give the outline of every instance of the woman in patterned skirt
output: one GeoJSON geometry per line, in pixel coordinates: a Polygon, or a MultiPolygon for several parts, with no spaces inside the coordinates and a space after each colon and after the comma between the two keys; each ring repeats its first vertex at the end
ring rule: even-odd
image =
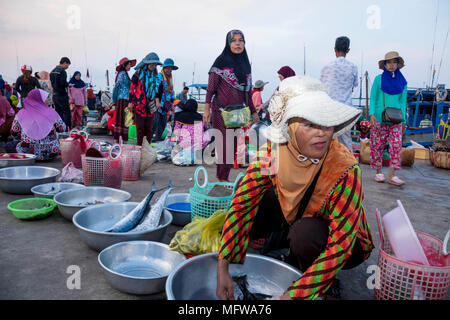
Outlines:
{"type": "Polygon", "coordinates": [[[126,108],[128,108],[129,102],[129,92],[131,80],[128,74],[129,70],[136,65],[136,60],[129,60],[128,58],[124,58],[120,60],[119,65],[116,69],[117,73],[114,89],[113,88],[112,100],[115,105],[115,117],[114,134],[113,134],[115,143],[119,143],[119,138],[122,137],[122,141],[126,144],[128,140],[128,129],[125,125],[126,112],[126,108]]]}
{"type": "Polygon", "coordinates": [[[221,299],[233,299],[233,281],[228,271],[229,263],[243,264],[249,240],[264,238],[274,239],[271,235],[280,234],[278,244],[268,240],[272,250],[289,249],[286,261],[302,271],[302,276],[287,287],[280,299],[316,299],[324,296],[340,270],[353,268],[368,258],[374,246],[362,201],[363,197],[361,171],[352,153],[344,146],[337,142],[337,137],[349,130],[359,118],[361,111],[330,99],[325,87],[320,81],[306,77],[295,76],[282,81],[269,106],[272,123],[266,132],[270,141],[259,150],[238,186],[223,226],[217,273],[217,296],[221,299]]]}
{"type": "Polygon", "coordinates": [[[235,132],[243,128],[227,129],[221,114],[221,107],[236,104],[247,104],[250,109],[253,119],[255,123],[259,122],[259,118],[251,98],[251,67],[245,47],[245,41],[243,33],[238,30],[233,30],[227,33],[225,47],[222,53],[215,61],[209,72],[209,78],[206,97],[205,110],[203,116],[203,121],[208,126],[212,117],[212,127],[221,133],[221,137],[216,137],[216,152],[218,156],[218,161],[216,175],[218,180],[222,182],[228,181],[229,174],[234,162],[234,154],[236,149],[235,132]]]}

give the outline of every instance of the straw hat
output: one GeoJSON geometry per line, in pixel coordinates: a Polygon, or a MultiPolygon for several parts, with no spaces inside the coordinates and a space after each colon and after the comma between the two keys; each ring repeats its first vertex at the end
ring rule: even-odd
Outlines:
{"type": "Polygon", "coordinates": [[[384,70],[385,62],[385,61],[397,58],[399,62],[398,63],[398,69],[400,69],[404,67],[404,59],[400,56],[399,56],[398,52],[394,51],[392,51],[385,54],[385,58],[384,59],[379,61],[378,63],[381,70],[384,70]]]}
{"type": "Polygon", "coordinates": [[[272,123],[266,132],[270,141],[277,143],[284,143],[289,140],[288,129],[288,123],[289,119],[299,117],[307,120],[319,125],[329,127],[335,127],[333,138],[340,136],[352,127],[360,117],[361,111],[356,108],[349,106],[334,100],[329,97],[326,86],[319,80],[305,76],[294,76],[285,79],[280,84],[279,89],[274,95],[270,101],[269,106],[269,112],[272,123]]]}

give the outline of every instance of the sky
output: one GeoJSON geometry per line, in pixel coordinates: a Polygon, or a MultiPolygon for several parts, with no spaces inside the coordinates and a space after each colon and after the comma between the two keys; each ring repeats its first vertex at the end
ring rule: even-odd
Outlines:
{"type": "MultiPolygon", "coordinates": [[[[109,70],[111,88],[114,81],[116,64],[123,57],[140,60],[151,52],[156,52],[162,60],[171,57],[179,69],[173,72],[175,89],[179,93],[184,83],[207,83],[209,70],[216,57],[223,51],[227,32],[232,29],[241,29],[245,35],[246,49],[252,65],[252,79],[269,81],[262,94],[263,100],[269,98],[279,83],[276,70],[285,65],[291,66],[298,74],[319,78],[322,67],[334,59],[334,42],[337,37],[345,35],[351,40],[349,53],[346,58],[356,64],[361,75],[368,70],[369,78],[369,90],[373,78],[382,71],[378,69],[378,63],[387,51],[398,51],[405,61],[405,67],[401,70],[408,82],[408,86],[417,88],[431,83],[431,71],[434,64],[436,71],[434,83],[443,83],[450,88],[450,47],[445,40],[450,26],[450,0],[347,0],[343,1],[319,0],[191,0],[187,1],[159,0],[130,0],[126,1],[110,0],[58,0],[0,0],[0,73],[6,81],[13,82],[20,74],[20,67],[25,64],[33,66],[33,72],[42,70],[51,71],[63,56],[67,56],[73,61],[68,71],[69,77],[76,71],[81,71],[84,81],[92,81],[97,90],[106,88],[106,70],[109,70]],[[85,78],[87,67],[92,79],[85,78]]],[[[359,97],[360,87],[354,90],[354,97],[359,97]]],[[[363,81],[363,95],[366,87],[363,81]]]]}

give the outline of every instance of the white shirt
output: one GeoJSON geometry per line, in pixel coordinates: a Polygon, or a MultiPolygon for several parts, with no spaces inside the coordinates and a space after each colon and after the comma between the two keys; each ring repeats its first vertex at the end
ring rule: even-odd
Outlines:
{"type": "Polygon", "coordinates": [[[352,90],[358,86],[358,70],[356,65],[347,60],[343,57],[338,57],[337,59],[325,66],[322,70],[320,79],[328,89],[328,93],[331,98],[347,105],[352,106],[352,90]]]}

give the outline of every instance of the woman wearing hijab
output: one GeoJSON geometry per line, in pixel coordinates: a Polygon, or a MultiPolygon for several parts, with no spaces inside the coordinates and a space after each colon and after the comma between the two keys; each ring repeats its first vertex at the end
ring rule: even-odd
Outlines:
{"type": "Polygon", "coordinates": [[[173,110],[173,104],[175,96],[173,85],[173,81],[172,70],[178,70],[178,68],[174,63],[173,59],[167,58],[162,66],[161,76],[163,80],[163,86],[164,90],[161,99],[161,107],[155,114],[153,125],[153,130],[155,133],[155,141],[157,142],[162,140],[162,136],[166,127],[168,115],[169,112],[173,110]]]}
{"type": "Polygon", "coordinates": [[[71,110],[72,128],[80,127],[82,124],[83,107],[87,105],[87,91],[85,82],[81,78],[81,73],[77,70],[73,75],[69,82],[69,87],[68,91],[69,95],[69,101],[71,105],[71,110]]]}
{"type": "Polygon", "coordinates": [[[283,66],[283,67],[279,69],[277,73],[280,80],[281,81],[283,81],[285,79],[296,75],[295,71],[291,68],[288,66],[283,66]]]}
{"type": "Polygon", "coordinates": [[[215,61],[209,72],[209,76],[203,120],[205,124],[209,125],[211,117],[213,128],[221,132],[222,138],[216,138],[216,150],[219,162],[217,165],[216,175],[218,180],[222,182],[228,181],[229,174],[234,162],[234,156],[236,148],[235,137],[235,132],[243,128],[227,129],[221,114],[221,109],[226,106],[238,104],[246,104],[249,108],[255,123],[259,122],[259,118],[251,98],[251,87],[252,83],[251,72],[251,67],[245,47],[245,41],[243,33],[238,30],[233,30],[227,33],[225,47],[222,53],[215,61]]]}
{"type": "Polygon", "coordinates": [[[34,89],[40,89],[41,87],[39,83],[38,79],[33,76],[32,75],[32,67],[28,65],[25,65],[21,67],[22,75],[18,77],[18,78],[15,83],[15,88],[18,92],[20,95],[21,99],[25,99],[29,92],[34,89]]]}
{"type": "Polygon", "coordinates": [[[135,68],[136,71],[131,80],[129,102],[130,100],[130,106],[134,111],[135,120],[137,135],[137,145],[142,146],[142,145],[145,136],[149,144],[151,142],[153,133],[152,124],[154,114],[161,106],[160,102],[163,92],[163,80],[157,69],[157,65],[161,65],[158,55],[156,53],[152,52],[145,57],[135,68]]]}
{"type": "Polygon", "coordinates": [[[382,172],[382,156],[386,143],[389,143],[390,168],[388,178],[388,183],[397,186],[401,186],[405,183],[395,175],[395,170],[401,169],[401,162],[400,157],[402,146],[402,138],[404,126],[406,122],[407,88],[407,82],[402,74],[400,70],[404,65],[404,59],[396,52],[392,51],[387,53],[384,59],[379,61],[379,68],[384,72],[375,77],[371,90],[369,113],[371,125],[370,144],[371,149],[370,160],[372,169],[376,169],[375,182],[385,182],[385,178],[382,172]],[[400,109],[404,120],[398,123],[387,122],[383,121],[383,113],[387,107],[400,109]]]}
{"type": "Polygon", "coordinates": [[[175,125],[171,140],[179,145],[183,149],[190,148],[195,151],[201,150],[206,147],[210,140],[208,131],[208,126],[202,122],[202,115],[197,112],[198,108],[198,104],[196,100],[192,99],[188,99],[186,103],[180,102],[177,106],[182,110],[175,114],[175,125]]]}
{"type": "Polygon", "coordinates": [[[11,134],[19,142],[16,147],[17,152],[21,153],[34,154],[37,160],[48,160],[56,156],[60,153],[60,147],[57,135],[58,132],[65,132],[66,126],[56,111],[45,104],[48,96],[48,93],[40,89],[33,89],[24,100],[24,106],[16,115],[12,125],[11,134]]]}
{"type": "Polygon", "coordinates": [[[11,106],[6,97],[2,96],[0,96],[0,139],[4,141],[9,137],[11,128],[14,118],[15,114],[14,110],[11,106]]]}
{"type": "Polygon", "coordinates": [[[117,73],[115,84],[113,91],[112,97],[112,101],[115,105],[115,119],[114,134],[113,134],[115,143],[119,143],[119,139],[121,136],[123,141],[125,144],[128,140],[128,129],[125,125],[126,113],[126,109],[128,108],[129,100],[129,92],[131,80],[127,72],[136,65],[136,60],[130,60],[125,57],[120,60],[119,65],[116,69],[117,73]]]}
{"type": "Polygon", "coordinates": [[[280,299],[316,299],[323,296],[331,286],[337,273],[342,269],[353,268],[368,258],[374,246],[362,201],[363,197],[361,171],[352,153],[344,146],[337,142],[336,138],[351,128],[361,115],[359,110],[333,100],[328,96],[326,87],[318,80],[306,77],[291,77],[281,82],[279,89],[270,102],[269,110],[273,122],[267,131],[269,142],[261,147],[239,184],[223,226],[217,273],[217,296],[221,299],[233,299],[233,281],[228,271],[229,263],[243,264],[249,240],[269,237],[274,232],[282,233],[281,248],[290,248],[287,262],[295,266],[303,272],[302,276],[287,287],[280,299]]]}

